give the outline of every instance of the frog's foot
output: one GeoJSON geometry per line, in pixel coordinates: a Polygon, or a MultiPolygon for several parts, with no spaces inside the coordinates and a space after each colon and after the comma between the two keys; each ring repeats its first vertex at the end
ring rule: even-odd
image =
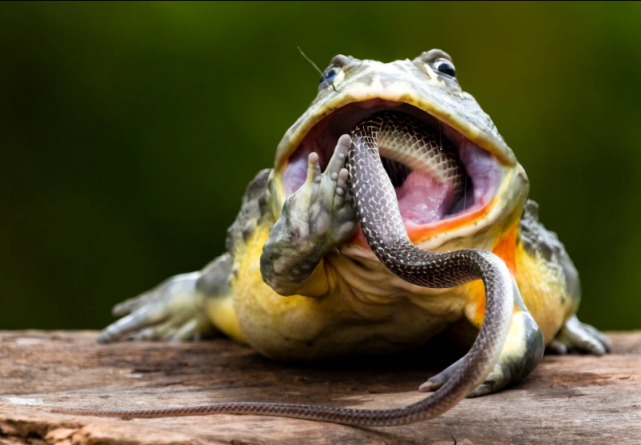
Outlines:
{"type": "MultiPolygon", "coordinates": [[[[544,349],[544,340],[541,331],[529,312],[521,311],[514,314],[506,342],[498,362],[485,381],[469,394],[468,397],[476,397],[496,392],[507,386],[518,382],[527,376],[537,365],[543,357],[544,349]]],[[[427,392],[436,390],[452,377],[463,359],[461,359],[440,373],[430,378],[420,386],[419,391],[427,392]]]]}
{"type": "Polygon", "coordinates": [[[201,276],[201,272],[196,272],[172,277],[155,288],[139,296],[123,302],[114,307],[113,312],[115,316],[125,316],[103,330],[98,339],[99,343],[108,343],[123,340],[162,340],[179,341],[191,339],[213,328],[203,309],[204,296],[196,290],[196,283],[201,276]]]}
{"type": "Polygon", "coordinates": [[[353,233],[357,224],[355,210],[351,202],[347,198],[347,181],[349,173],[345,166],[351,141],[349,135],[344,135],[339,138],[333,155],[325,171],[321,173],[319,156],[316,152],[309,153],[308,160],[307,180],[297,191],[286,200],[284,214],[285,218],[299,230],[299,237],[315,246],[322,246],[323,250],[328,251],[346,241],[353,233]]]}
{"type": "Polygon", "coordinates": [[[309,277],[326,253],[345,242],[353,233],[357,225],[355,208],[347,195],[347,186],[348,172],[345,166],[351,141],[349,135],[343,135],[339,139],[332,157],[323,173],[322,173],[318,153],[309,153],[306,180],[300,188],[286,199],[281,215],[275,224],[265,245],[261,259],[261,273],[264,281],[281,295],[290,295],[299,291],[299,285],[309,277]]]}
{"type": "Polygon", "coordinates": [[[549,350],[558,354],[565,354],[571,351],[577,351],[597,355],[599,356],[611,351],[612,347],[611,343],[607,336],[591,326],[580,322],[576,316],[572,316],[561,329],[557,335],[548,346],[549,350]]]}

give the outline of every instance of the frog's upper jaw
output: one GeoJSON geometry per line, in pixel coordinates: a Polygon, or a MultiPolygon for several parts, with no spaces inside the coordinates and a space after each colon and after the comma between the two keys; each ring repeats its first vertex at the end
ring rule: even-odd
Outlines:
{"type": "MultiPolygon", "coordinates": [[[[339,136],[350,132],[359,121],[375,112],[391,109],[412,115],[438,130],[455,148],[469,182],[466,186],[466,193],[455,199],[443,195],[444,191],[433,186],[434,180],[425,174],[407,173],[412,170],[403,166],[404,177],[397,179],[399,204],[409,235],[413,242],[429,249],[438,248],[450,239],[469,237],[497,224],[524,204],[528,189],[527,177],[488,115],[484,113],[473,97],[461,90],[455,78],[438,71],[440,63],[451,63],[449,56],[440,50],[433,50],[423,54],[413,61],[405,60],[386,64],[374,61],[363,61],[350,57],[336,56],[330,65],[331,79],[323,82],[318,95],[307,111],[287,132],[279,145],[275,163],[273,199],[274,209],[280,209],[286,196],[296,191],[305,180],[308,153],[318,152],[322,169],[327,165],[339,136]],[[434,207],[450,201],[448,208],[434,217],[434,207]]],[[[357,233],[351,244],[366,246],[364,239],[357,233]]],[[[397,162],[391,162],[392,168],[400,167],[397,162]]]]}
{"type": "Polygon", "coordinates": [[[412,61],[404,60],[387,63],[369,60],[361,60],[340,55],[333,58],[328,69],[333,69],[338,72],[332,79],[332,83],[323,83],[317,96],[305,113],[289,128],[278,146],[275,163],[277,170],[285,165],[288,157],[292,154],[310,131],[326,117],[349,104],[378,99],[392,102],[409,104],[429,114],[464,135],[468,139],[491,153],[503,163],[514,166],[516,158],[499,133],[491,119],[481,108],[471,94],[462,91],[455,78],[441,73],[437,69],[438,65],[444,61],[451,61],[450,55],[440,50],[432,50],[422,54],[412,61]]]}

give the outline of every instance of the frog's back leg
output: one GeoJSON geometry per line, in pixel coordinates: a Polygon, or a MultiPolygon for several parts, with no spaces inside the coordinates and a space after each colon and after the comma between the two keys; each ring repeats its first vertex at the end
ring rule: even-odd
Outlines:
{"type": "Polygon", "coordinates": [[[264,217],[268,216],[266,196],[267,185],[271,170],[266,169],[259,172],[250,183],[242,200],[241,209],[235,221],[228,230],[226,247],[228,251],[214,260],[200,271],[175,276],[167,280],[148,292],[119,304],[113,310],[114,316],[125,316],[104,329],[98,340],[104,343],[128,339],[141,340],[165,340],[178,341],[192,339],[208,332],[218,330],[238,341],[245,342],[233,307],[233,290],[230,284],[235,254],[244,243],[264,217]]]}
{"type": "Polygon", "coordinates": [[[608,352],[611,348],[608,338],[594,327],[581,323],[576,316],[581,298],[581,289],[578,273],[564,246],[559,240],[555,233],[548,230],[538,221],[538,203],[528,199],[521,220],[519,242],[517,248],[516,278],[525,303],[542,330],[549,350],[559,353],[565,353],[569,350],[577,350],[598,355],[608,352]]]}
{"type": "MultiPolygon", "coordinates": [[[[549,350],[559,353],[565,353],[571,348],[600,356],[611,349],[610,343],[606,336],[591,326],[581,323],[576,316],[581,296],[579,276],[563,245],[554,233],[547,230],[538,220],[538,203],[528,199],[519,226],[519,235],[514,247],[514,255],[506,255],[504,259],[511,269],[515,279],[515,289],[516,302],[511,327],[499,361],[486,381],[469,395],[473,397],[494,392],[510,384],[518,382],[530,373],[541,360],[545,345],[549,350]]],[[[468,285],[470,295],[482,295],[482,298],[474,297],[465,312],[472,325],[479,327],[482,322],[485,297],[477,282],[468,285]]],[[[459,365],[457,361],[444,371],[432,377],[420,387],[423,392],[439,389],[453,374],[459,365]]]]}

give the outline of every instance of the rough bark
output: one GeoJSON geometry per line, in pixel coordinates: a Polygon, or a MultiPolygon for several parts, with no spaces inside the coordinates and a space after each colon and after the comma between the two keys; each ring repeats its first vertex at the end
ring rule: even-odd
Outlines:
{"type": "Polygon", "coordinates": [[[465,400],[439,419],[403,427],[365,429],[300,420],[249,416],[219,416],[125,421],[121,420],[51,414],[51,407],[114,408],[173,406],[244,400],[299,402],[366,408],[379,408],[405,405],[426,396],[415,391],[435,369],[429,370],[429,353],[312,366],[274,363],[261,357],[250,349],[221,338],[206,342],[181,344],[147,343],[96,344],[94,332],[22,332],[0,332],[0,444],[55,444],[59,445],[112,444],[234,444],[550,444],[641,443],[641,333],[613,333],[615,352],[605,357],[581,356],[547,356],[533,374],[516,387],[491,396],[465,400]]]}

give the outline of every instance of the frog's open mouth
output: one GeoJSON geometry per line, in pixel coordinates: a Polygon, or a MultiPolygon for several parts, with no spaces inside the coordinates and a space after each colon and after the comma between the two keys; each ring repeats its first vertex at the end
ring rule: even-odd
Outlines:
{"type": "Polygon", "coordinates": [[[396,190],[400,212],[411,238],[419,238],[428,233],[437,233],[450,227],[469,222],[485,214],[490,204],[496,196],[504,175],[504,169],[494,156],[471,141],[462,134],[424,111],[408,104],[377,99],[345,105],[318,122],[304,138],[294,153],[290,156],[282,178],[283,187],[287,196],[296,191],[305,182],[308,156],[312,151],[318,153],[323,171],[331,157],[339,137],[344,134],[349,134],[356,124],[366,117],[379,111],[390,110],[408,114],[432,127],[451,145],[464,170],[464,189],[455,196],[453,189],[442,184],[426,172],[412,169],[406,160],[393,159],[395,154],[381,152],[382,162],[396,190]]]}

